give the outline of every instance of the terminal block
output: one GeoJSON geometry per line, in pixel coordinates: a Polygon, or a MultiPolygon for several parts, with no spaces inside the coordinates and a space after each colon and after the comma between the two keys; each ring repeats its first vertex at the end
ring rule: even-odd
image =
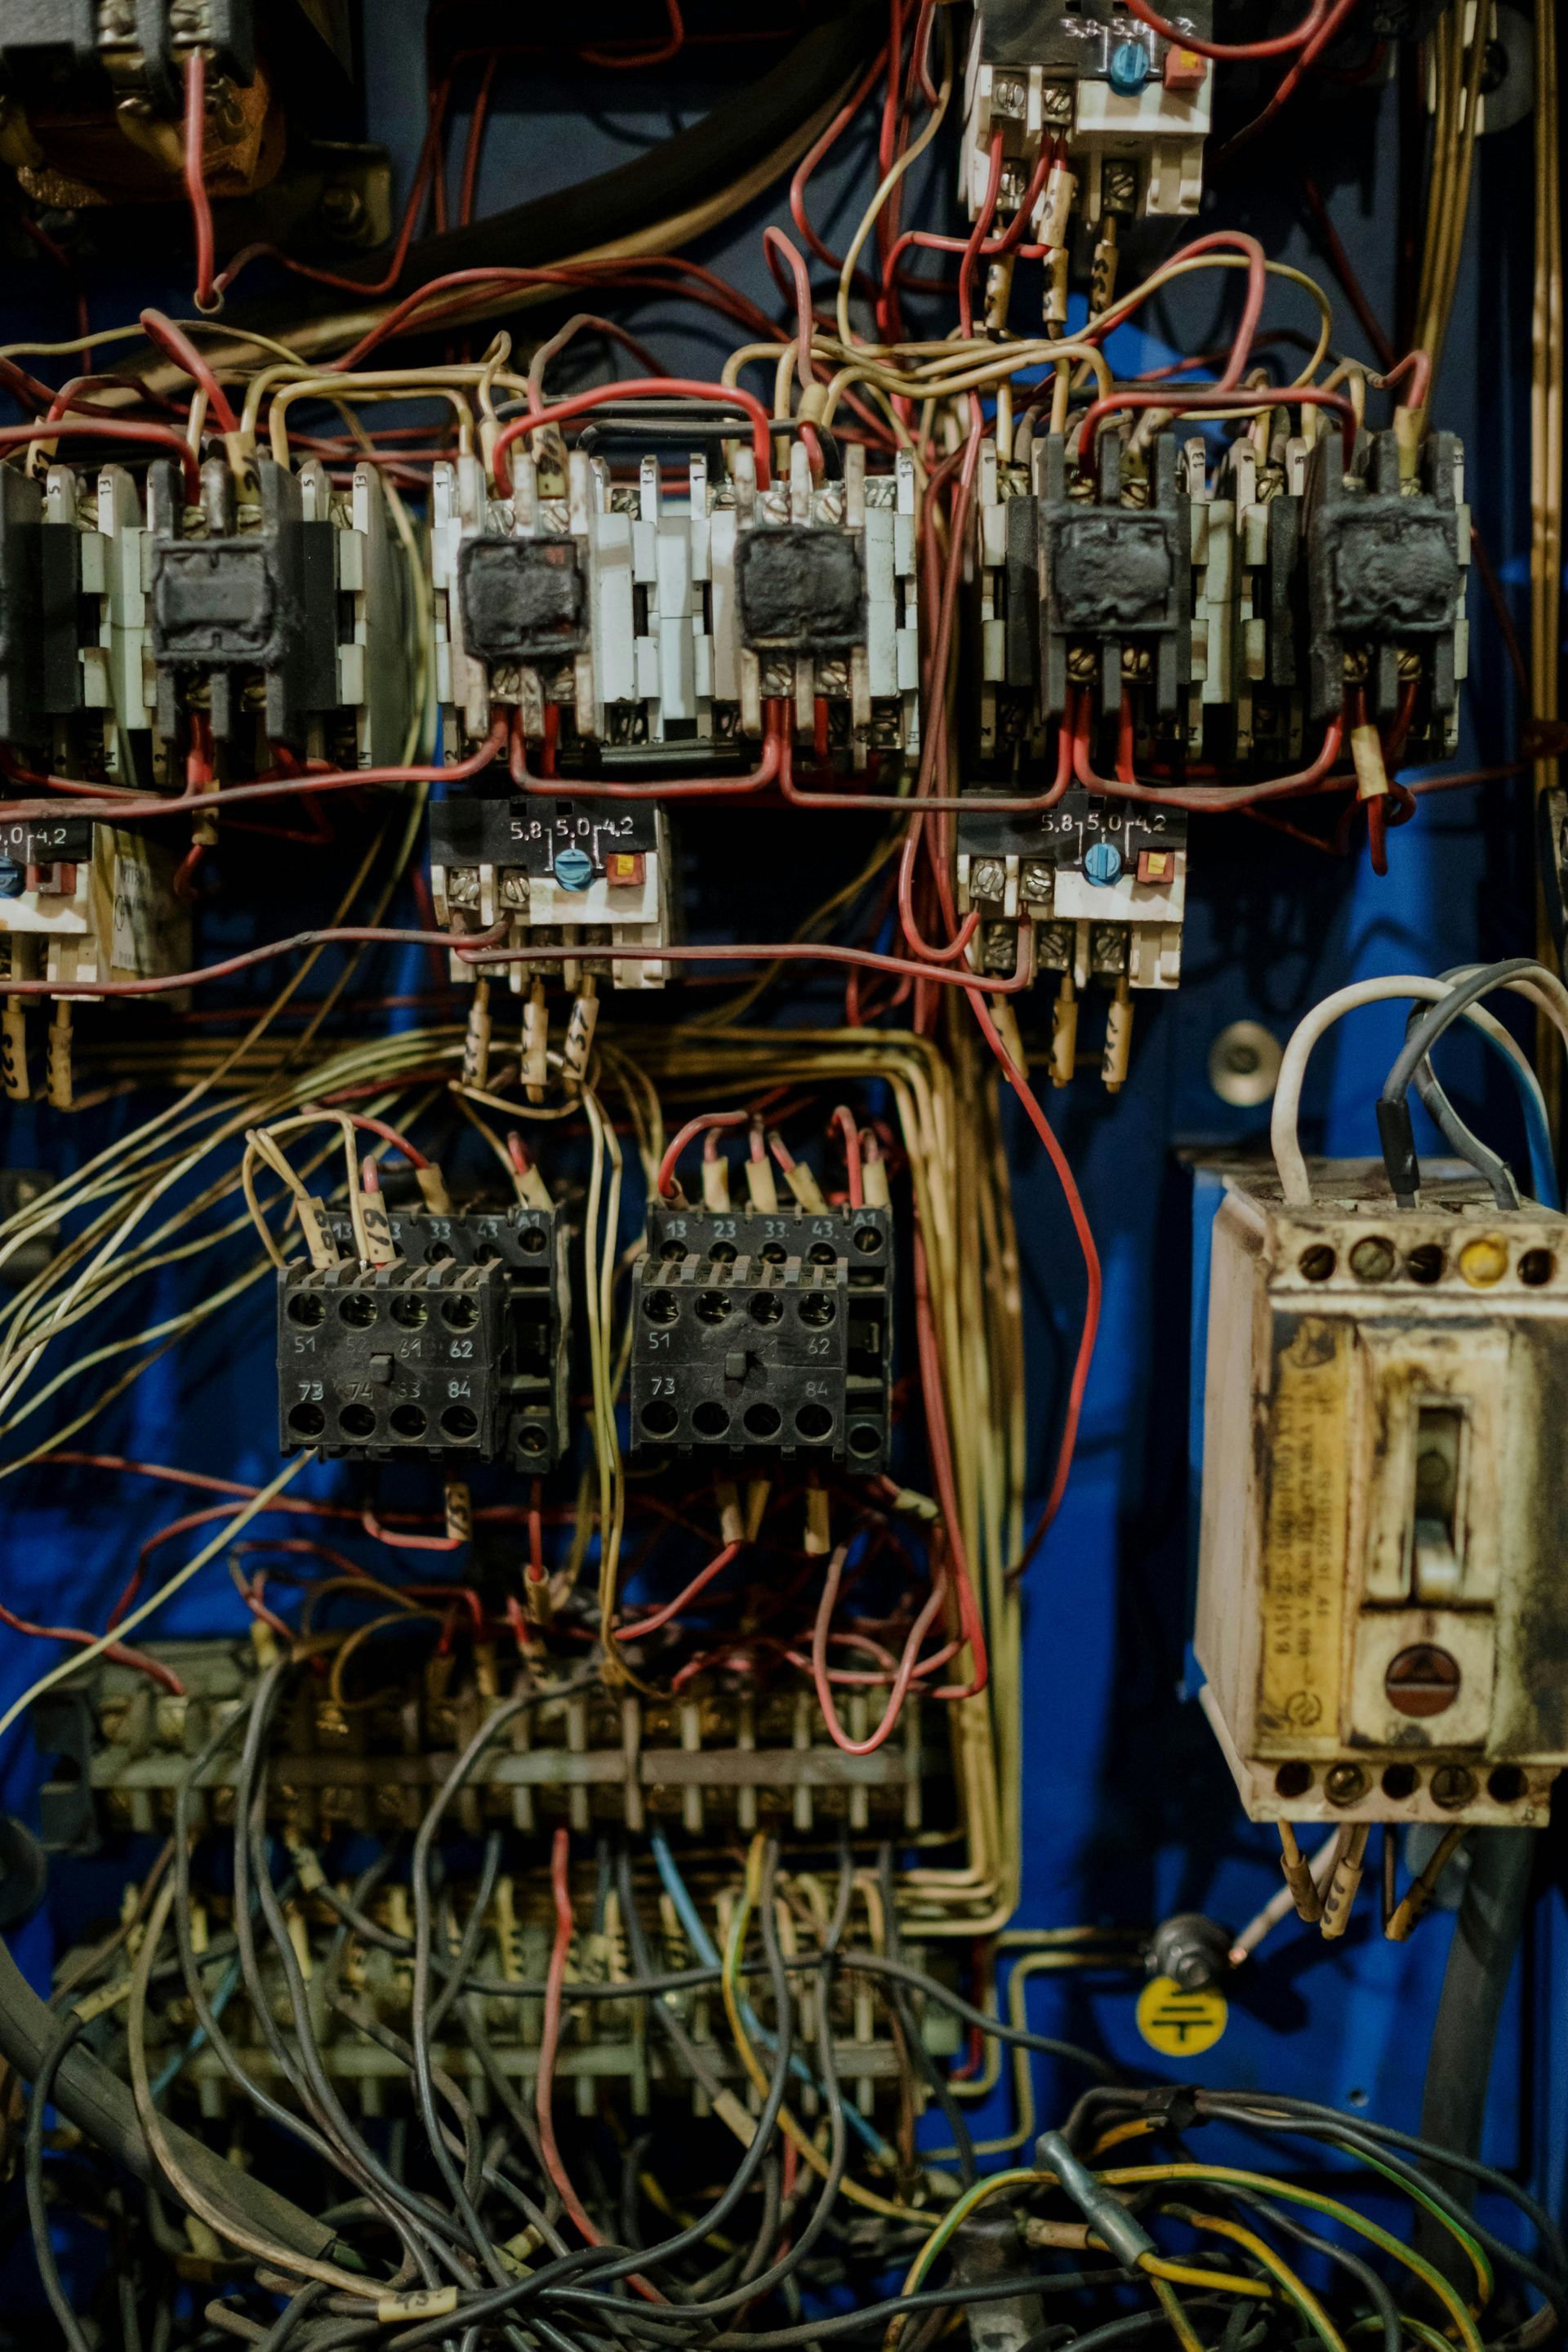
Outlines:
{"type": "MultiPolygon", "coordinates": [[[[619,989],[662,986],[675,968],[658,953],[671,937],[671,855],[668,820],[664,812],[646,803],[616,807],[578,800],[470,793],[434,802],[429,812],[432,893],[438,920],[458,939],[509,922],[505,944],[515,949],[560,946],[560,967],[574,980],[584,971],[605,975],[619,989]],[[647,958],[595,956],[595,949],[609,945],[647,947],[647,958]]],[[[521,992],[543,968],[537,962],[506,967],[511,990],[521,992]]],[[[472,979],[475,969],[454,955],[454,977],[472,979]]]]}
{"type": "Polygon", "coordinates": [[[743,766],[754,761],[766,701],[784,701],[802,740],[816,742],[821,709],[830,753],[858,767],[875,751],[911,751],[919,741],[913,472],[904,458],[893,473],[868,478],[858,446],[845,450],[843,478],[813,485],[804,449],[795,448],[788,482],[759,491],[748,448],[736,456],[733,475],[713,483],[705,456],[691,457],[683,497],[670,494],[657,457],[645,457],[636,486],[614,484],[605,460],[579,447],[569,454],[561,495],[531,456],[515,451],[513,497],[491,497],[479,460],[463,457],[434,469],[432,548],[439,688],[452,751],[485,739],[496,707],[516,709],[527,742],[552,740],[562,773],[658,773],[673,766],[743,766]]]}
{"type": "MultiPolygon", "coordinates": [[[[1210,124],[1213,67],[1199,52],[1169,42],[1108,0],[977,0],[967,68],[961,193],[972,218],[983,209],[989,186],[992,142],[999,131],[1003,141],[1002,211],[1018,206],[1035,176],[1043,145],[1061,141],[1079,187],[1082,216],[1092,226],[1108,213],[1143,217],[1195,214],[1201,201],[1204,145],[1210,124]]],[[[1202,40],[1213,37],[1213,0],[1185,0],[1172,20],[1202,40]]],[[[1045,242],[1060,244],[1060,234],[1046,235],[1055,192],[1042,189],[1030,223],[1045,242]]]]}
{"type": "Polygon", "coordinates": [[[961,915],[977,910],[982,918],[971,957],[978,969],[1005,975],[1047,970],[1069,975],[1077,991],[1100,982],[1140,989],[1171,989],[1179,983],[1187,860],[1186,819],[1183,813],[1148,806],[1127,809],[1075,788],[1040,815],[986,814],[982,793],[958,816],[956,829],[956,901],[961,915]]]}
{"type": "MultiPolygon", "coordinates": [[[[635,1835],[660,1821],[689,1835],[751,1833],[760,1827],[833,1838],[838,1829],[895,1836],[950,1826],[955,1804],[944,1725],[911,1693],[894,1736],[868,1756],[851,1757],[829,1742],[808,1685],[689,1690],[673,1698],[641,1698],[630,1687],[578,1689],[516,1719],[486,1753],[453,1813],[454,1826],[470,1834],[483,1819],[529,1833],[563,1822],[578,1832],[617,1827],[635,1835]]],[[[150,1653],[172,1664],[187,1696],[173,1700],[129,1668],[104,1661],[85,1700],[62,1693],[69,1712],[39,1729],[39,1745],[70,1759],[46,1840],[58,1844],[127,1831],[167,1833],[177,1788],[216,1721],[247,1694],[256,1672],[255,1652],[246,1641],[154,1644],[150,1653]]],[[[300,1681],[289,1724],[289,1770],[268,1784],[270,1819],[313,1841],[337,1828],[384,1834],[416,1828],[435,1788],[495,1704],[471,1675],[409,1672],[373,1708],[343,1710],[310,1678],[300,1681]]],[[[216,1759],[197,1798],[197,1816],[221,1811],[237,1760],[232,1749],[216,1759]]],[[[849,1691],[842,1704],[856,1738],[874,1717],[867,1693],[849,1691]]]]}
{"type": "MultiPolygon", "coordinates": [[[[518,1207],[498,1213],[389,1213],[393,1263],[367,1267],[349,1255],[326,1268],[293,1265],[280,1270],[278,1286],[280,1447],[286,1454],[313,1444],[330,1456],[377,1462],[408,1455],[499,1460],[541,1475],[554,1466],[568,1439],[566,1226],[561,1210],[518,1207]]],[[[336,1213],[328,1219],[333,1240],[346,1254],[354,1246],[351,1220],[336,1213]]]]}
{"type": "Polygon", "coordinates": [[[767,1213],[751,1208],[715,1213],[658,1202],[647,1213],[647,1252],[637,1271],[631,1377],[631,1424],[634,1445],[645,1453],[700,1453],[825,1460],[857,1472],[880,1471],[886,1465],[890,1414],[892,1244],[890,1212],[863,1207],[812,1213],[795,1204],[767,1213]]]}
{"type": "Polygon", "coordinates": [[[1465,593],[1470,540],[1461,445],[1452,433],[1431,432],[1412,466],[1394,431],[1363,436],[1351,472],[1343,469],[1339,436],[1325,436],[1316,446],[1308,473],[1303,518],[1309,626],[1308,692],[1311,718],[1321,724],[1340,715],[1348,688],[1362,693],[1369,720],[1385,728],[1409,720],[1407,742],[1413,754],[1445,756],[1457,745],[1458,686],[1466,675],[1468,649],[1465,593]]]}
{"type": "Polygon", "coordinates": [[[1038,562],[1040,709],[1051,719],[1066,713],[1069,688],[1089,687],[1097,716],[1114,717],[1126,688],[1152,725],[1169,727],[1184,714],[1184,697],[1192,681],[1192,522],[1175,436],[1162,432],[1142,459],[1130,459],[1119,436],[1103,432],[1097,442],[1097,473],[1092,486],[1075,470],[1070,480],[1063,436],[1052,435],[1034,446],[1038,562]]]}
{"type": "Polygon", "coordinates": [[[1316,1166],[1311,1207],[1288,1206],[1273,1171],[1221,1162],[1210,1280],[1197,1654],[1207,1681],[1202,1696],[1251,1817],[1291,1821],[1540,1823],[1568,1752],[1568,1688],[1559,1666],[1568,1638],[1560,1550],[1568,1486],[1558,1402],[1568,1381],[1568,1219],[1535,1206],[1500,1214],[1489,1188],[1457,1162],[1426,1165],[1418,1209],[1398,1208],[1381,1166],[1354,1160],[1316,1166]]]}

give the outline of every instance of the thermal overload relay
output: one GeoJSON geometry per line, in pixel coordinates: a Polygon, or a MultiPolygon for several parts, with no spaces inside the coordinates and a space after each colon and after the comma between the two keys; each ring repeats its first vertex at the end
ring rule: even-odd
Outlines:
{"type": "Polygon", "coordinates": [[[1093,982],[1121,982],[1137,989],[1173,989],[1179,982],[1187,860],[1185,815],[1152,807],[1126,808],[1076,789],[1039,814],[987,814],[981,793],[956,818],[956,900],[961,915],[978,912],[981,920],[970,955],[976,969],[1002,976],[1031,977],[1041,969],[1068,974],[1080,991],[1093,982]]]}
{"type": "Polygon", "coordinates": [[[579,447],[566,457],[563,496],[551,493],[533,457],[515,449],[512,498],[492,498],[475,457],[435,467],[431,551],[437,616],[437,678],[452,756],[489,734],[495,708],[512,709],[528,746],[550,745],[565,772],[658,773],[686,768],[754,765],[767,703],[781,704],[795,735],[843,765],[862,769],[873,752],[913,754],[919,744],[914,472],[906,457],[889,473],[868,477],[860,446],[844,449],[842,478],[813,483],[804,447],[795,445],[787,481],[759,490],[749,445],[736,451],[731,474],[715,485],[702,455],[691,457],[682,496],[671,496],[656,457],[645,457],[636,486],[613,484],[605,460],[579,447]]]}
{"type": "MultiPolygon", "coordinates": [[[[513,992],[521,992],[545,968],[603,974],[622,989],[660,987],[674,970],[658,952],[670,939],[671,864],[669,824],[663,811],[647,803],[619,805],[546,796],[467,793],[432,803],[429,814],[432,892],[438,920],[458,939],[507,922],[505,944],[516,949],[560,948],[560,962],[549,967],[539,961],[504,966],[513,992]],[[646,955],[595,955],[607,946],[647,949],[646,955]]],[[[453,976],[472,980],[475,968],[453,954],[453,976]]]]}
{"type": "Polygon", "coordinates": [[[0,739],[27,755],[52,755],[67,772],[147,788],[184,786],[186,753],[197,728],[209,730],[223,774],[244,777],[273,765],[273,749],[349,765],[392,765],[407,755],[417,680],[408,571],[375,468],[360,467],[347,493],[335,493],[319,460],[294,472],[261,457],[241,480],[220,457],[203,464],[199,501],[188,505],[181,467],[163,459],[149,467],[145,493],[124,467],[106,467],[93,478],[54,465],[40,486],[9,467],[0,472],[0,739]]]}
{"type": "Polygon", "coordinates": [[[393,1258],[381,1265],[360,1262],[351,1218],[334,1211],[326,1222],[341,1259],[326,1266],[290,1265],[278,1277],[279,1442],[284,1454],[312,1445],[330,1457],[377,1462],[410,1455],[504,1461],[516,1469],[543,1474],[554,1466],[567,1441],[568,1233],[562,1211],[519,1206],[503,1213],[440,1215],[420,1212],[388,1213],[393,1258]]]}
{"type": "Polygon", "coordinates": [[[186,970],[191,962],[190,912],[173,889],[178,858],[171,850],[132,830],[67,816],[30,819],[6,817],[0,808],[0,980],[30,980],[81,989],[117,980],[159,976],[186,970]]]}
{"type": "MultiPolygon", "coordinates": [[[[1035,180],[1043,146],[1060,141],[1077,186],[1063,201],[1056,186],[1042,187],[1031,209],[1030,228],[1037,241],[1061,246],[1067,206],[1076,194],[1084,219],[1093,225],[1106,214],[1166,216],[1196,213],[1201,200],[1204,143],[1211,122],[1212,67],[1198,51],[1167,40],[1111,1],[977,0],[967,66],[960,194],[973,219],[987,202],[993,140],[1002,136],[1001,211],[1016,212],[1035,180]]],[[[1213,0],[1187,0],[1169,19],[1202,41],[1213,37],[1213,0]]]]}
{"type": "Polygon", "coordinates": [[[793,1203],[768,1213],[749,1207],[718,1214],[659,1202],[647,1211],[646,1254],[637,1269],[631,1370],[631,1429],[634,1446],[646,1456],[699,1453],[827,1461],[854,1472],[880,1471],[888,1459],[891,1366],[892,1232],[889,1210],[861,1207],[813,1212],[793,1203]]]}
{"type": "Polygon", "coordinates": [[[1568,1490],[1560,1402],[1568,1380],[1568,1219],[1534,1205],[1501,1213],[1488,1186],[1459,1162],[1426,1163],[1417,1209],[1400,1209],[1381,1165],[1354,1161],[1314,1164],[1310,1204],[1287,1203],[1274,1171],[1220,1161],[1204,1178],[1223,1192],[1214,1221],[1209,1296],[1196,1652],[1206,1679],[1201,1697],[1252,1818],[1310,1822],[1541,1822],[1568,1752],[1568,1615],[1560,1562],[1568,1490]]]}

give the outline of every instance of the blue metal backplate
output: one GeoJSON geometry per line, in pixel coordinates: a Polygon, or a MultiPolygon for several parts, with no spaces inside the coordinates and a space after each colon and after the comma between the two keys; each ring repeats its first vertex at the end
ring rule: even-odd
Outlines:
{"type": "MultiPolygon", "coordinates": [[[[1239,1925],[1279,1886],[1273,1832],[1247,1825],[1185,1675],[1190,1522],[1202,1438],[1194,1416],[1194,1288],[1201,1299],[1212,1192],[1194,1185],[1179,1150],[1259,1137],[1265,1114],[1227,1110],[1206,1080],[1210,1043],[1234,1019],[1261,1019],[1282,1038],[1307,1006],[1348,979],[1530,949],[1534,890],[1524,783],[1423,800],[1415,821],[1393,835],[1387,879],[1254,823],[1194,821],[1184,979],[1175,998],[1139,1002],[1131,1083],[1112,1100],[1089,1075],[1048,1106],[1076,1167],[1105,1263],[1105,1310],[1073,1480],[1027,1593],[1022,1927],[1091,1920],[1139,1926],[1191,1906],[1239,1925]]],[[[1413,2128],[1451,1921],[1436,1914],[1408,1946],[1384,1944],[1365,1899],[1348,1939],[1333,1948],[1287,1923],[1235,1987],[1229,2028],[1215,2050],[1178,2074],[1341,2102],[1413,2128]]],[[[1481,143],[1469,251],[1435,413],[1467,443],[1470,498],[1521,627],[1528,581],[1529,124],[1481,143]]],[[[270,1293],[264,1285],[192,1345],[169,1353],[83,1443],[258,1483],[275,1469],[270,1293]]],[[[58,1469],[5,1486],[3,1590],[14,1610],[99,1625],[145,1536],[187,1505],[139,1481],[58,1469]]],[[[618,77],[585,102],[581,84],[502,82],[485,157],[480,211],[568,184],[697,117],[721,91],[679,81],[668,106],[618,77]]],[[[1559,1887],[1542,1905],[1499,2042],[1486,2154],[1529,2177],[1561,2209],[1568,2155],[1568,2070],[1561,2011],[1568,1924],[1559,1887]]],[[[1026,1286],[1034,1464],[1045,1486],[1081,1302],[1081,1265],[1050,1174],[1019,1122],[1013,1146],[1026,1286]]],[[[1393,94],[1359,88],[1309,98],[1315,169],[1373,304],[1391,314],[1394,200],[1393,94]]],[[[1403,1028],[1397,1007],[1355,1015],[1319,1048],[1306,1094],[1309,1148],[1348,1153],[1373,1149],[1371,1104],[1403,1028]]],[[[421,0],[374,0],[368,123],[406,166],[425,126],[421,0]]],[[[1117,2059],[1144,2064],[1130,1981],[1058,1975],[1037,1980],[1029,1998],[1038,2030],[1100,2038],[1117,2059]]],[[[1473,677],[1459,765],[1507,759],[1518,719],[1494,624],[1472,592],[1473,677]]],[[[1329,278],[1300,231],[1292,165],[1228,183],[1203,226],[1240,221],[1275,254],[1329,278]]],[[[73,1122],[14,1109],[5,1150],[13,1164],[73,1165],[124,1125],[121,1107],[73,1122]]],[[[1218,298],[1194,289],[1116,352],[1123,374],[1215,341],[1218,298]]],[[[675,372],[715,374],[726,330],[666,301],[635,321],[675,372]]],[[[1517,1145],[1514,1106],[1460,1040],[1450,1082],[1468,1115],[1517,1145]]],[[[773,207],[726,230],[699,255],[771,308],[758,232],[773,207]]],[[[703,839],[687,837],[700,898],[692,935],[772,936],[736,927],[735,865],[702,871],[703,839]]],[[[840,241],[869,187],[864,141],[813,193],[818,223],[840,241]]],[[[10,336],[68,333],[65,299],[40,264],[2,313],[10,336]]],[[[220,1568],[168,1610],[162,1634],[209,1633],[240,1622],[220,1568]]],[[[17,1954],[41,1979],[63,1909],[87,1900],[75,1868],[57,1870],[52,1906],[17,1935],[17,1954]]],[[[93,293],[95,324],[131,316],[144,298],[181,304],[179,256],[133,289],[105,283],[93,293]]],[[[243,913],[205,919],[202,952],[295,928],[298,909],[269,909],[258,935],[243,913]]],[[[49,1655],[38,1643],[0,1635],[0,1698],[15,1696],[49,1655]]],[[[800,819],[769,821],[770,855],[814,864],[821,849],[800,819]]],[[[5,1758],[5,1803],[29,1811],[36,1769],[25,1737],[5,1758]]],[[[1042,2064],[1036,2084],[1043,2117],[1056,2119],[1079,2085],[1042,2064]]],[[[912,215],[952,226],[946,170],[917,197],[912,215]]],[[[974,2117],[977,2137],[1012,2127],[1001,2092],[974,2117]]],[[[420,986],[421,971],[384,960],[370,986],[420,986]]],[[[157,1304],[162,1315],[187,1297],[174,1270],[157,1304]]],[[[191,1535],[153,1562],[166,1571],[201,1538],[191,1535]]],[[[1341,347],[1363,349],[1341,304],[1341,347]]]]}

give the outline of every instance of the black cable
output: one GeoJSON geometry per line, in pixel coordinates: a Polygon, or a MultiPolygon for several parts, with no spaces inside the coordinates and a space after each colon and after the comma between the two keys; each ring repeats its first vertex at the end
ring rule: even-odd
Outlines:
{"type": "Polygon", "coordinates": [[[46,2203],[43,2168],[43,2128],[46,2110],[53,2101],[55,2084],[63,2063],[85,2027],[79,2012],[72,2010],[58,2026],[53,2040],[37,2069],[26,2116],[24,2153],[26,2205],[39,2276],[50,2307],[64,2334],[69,2352],[93,2352],[89,2340],[62,2284],[54,2253],[46,2203]]]}
{"type": "MultiPolygon", "coordinates": [[[[759,162],[803,134],[868,62],[880,33],[882,12],[875,0],[859,0],[805,33],[782,59],[742,91],[731,93],[697,122],[621,166],[467,226],[458,226],[411,244],[395,287],[387,295],[367,298],[300,280],[285,295],[228,303],[224,325],[287,334],[291,324],[339,313],[351,318],[357,334],[368,309],[381,314],[437,276],[484,268],[532,268],[618,242],[715,200],[750,178],[759,162]]],[[[374,285],[385,264],[380,254],[367,258],[367,284],[374,285]]]]}
{"type": "Polygon", "coordinates": [[[1559,2243],[1554,2227],[1533,2199],[1492,2168],[1386,2126],[1360,2126],[1329,2109],[1318,2109],[1272,2095],[1256,2095],[1259,2102],[1275,2108],[1307,2109],[1307,2114],[1272,2115],[1258,2112],[1247,2094],[1196,2094],[1201,2116],[1243,2124],[1247,2129],[1335,2140],[1373,2158],[1402,2183],[1431,2199],[1493,2257],[1541,2289],[1568,2324],[1568,2274],[1561,2266],[1554,2274],[1493,2233],[1427,2171],[1405,2163],[1387,2143],[1417,2148],[1431,2165],[1445,2164],[1450,2170],[1466,2173],[1507,2195],[1527,2213],[1550,2246],[1559,2243]]]}
{"type": "MultiPolygon", "coordinates": [[[[1128,2081],[1121,2069],[1083,2047],[1058,2038],[1035,2033],[978,2008],[939,1979],[904,1961],[854,1948],[841,1954],[839,1964],[858,1973],[897,1979],[1003,2044],[1060,2059],[1116,2086],[1128,2081]]],[[[638,1999],[710,1989],[720,1981],[719,1967],[697,1965],[684,1969],[573,1984],[574,2002],[638,1999]]],[[[340,1891],[323,1884],[316,1892],[361,1938],[399,1958],[412,1957],[414,1941],[358,1915],[340,1891]]],[[[546,1989],[543,1981],[472,1976],[462,1990],[485,1998],[542,2000],[546,1989]]],[[[786,1968],[792,1976],[823,1966],[821,1953],[799,1952],[787,1956],[786,1968]]],[[[765,1965],[760,1958],[742,1959],[740,1974],[761,1974],[765,1965]]],[[[432,1968],[439,1973],[445,1965],[441,1956],[432,1953],[432,1968]]]]}
{"type": "MultiPolygon", "coordinates": [[[[399,2180],[364,2139],[346,2109],[324,2065],[316,2034],[308,1990],[270,1874],[266,1850],[267,1770],[258,1759],[237,1788],[235,1900],[237,1921],[248,1913],[248,1882],[252,1874],[261,1912],[271,1937],[293,2017],[298,2063],[288,2060],[288,2074],[333,2144],[337,2167],[382,2205],[429,2287],[437,2284],[437,2261],[465,2284],[468,2277],[447,2241],[460,2236],[446,2216],[399,2180]],[[247,1804],[247,1832],[242,1836],[238,1808],[243,1799],[247,1804]]],[[[253,1949],[255,1982],[279,2043],[283,2043],[253,1949]]]]}
{"type": "Polygon", "coordinates": [[[1419,1192],[1419,1167],[1406,1094],[1415,1072],[1452,1023],[1481,997],[1515,978],[1552,978],[1533,958],[1516,958],[1480,968],[1457,982],[1447,995],[1415,1021],[1385,1079],[1375,1108],[1384,1160],[1391,1189],[1401,1208],[1414,1208],[1419,1192]]]}
{"type": "MultiPolygon", "coordinates": [[[[329,2143],[310,2122],[275,2099],[247,2073],[207,1997],[192,1941],[190,1867],[192,1804],[202,1778],[235,1730],[248,1726],[263,1688],[259,1679],[252,1687],[247,1705],[218,1726],[175,1792],[174,1823],[175,1899],[173,1907],[179,1967],[199,2030],[226,2074],[255,2109],[284,2132],[300,2139],[326,2162],[333,2161],[329,2143]]],[[[233,1938],[233,1952],[238,1952],[238,1935],[233,1938]]]]}
{"type": "MultiPolygon", "coordinates": [[[[916,2068],[940,2107],[952,2137],[962,2187],[967,2190],[978,2178],[973,2140],[966,2119],[944,2073],[930,2053],[910,2001],[895,1981],[887,1996],[916,2068]]],[[[901,1959],[891,1845],[884,1842],[879,1851],[878,1867],[890,1958],[901,1959]]]]}
{"type": "MultiPolygon", "coordinates": [[[[637,2255],[628,2255],[608,2265],[602,2275],[613,2281],[652,2267],[661,2268],[705,2242],[747,2194],[771,2143],[786,2090],[793,2042],[793,2000],[773,1924],[772,1910],[777,1845],[769,1841],[757,1907],[775,2006],[773,2064],[765,2098],[752,2135],[729,2183],[705,2212],[672,2237],[637,2255]]],[[[759,2289],[747,2286],[742,2295],[742,2301],[759,2289]]]]}
{"type": "Polygon", "coordinates": [[[410,1872],[416,1924],[411,2033],[417,2108],[438,2170],[473,2248],[499,2286],[510,2277],[479,2215],[445,2145],[437,2111],[429,2028],[433,1930],[429,1866],[430,1851],[447,1810],[500,1731],[555,1693],[531,1687],[517,1693],[490,1713],[465,1747],[426,1811],[416,1835],[410,1872]]]}
{"type": "MultiPolygon", "coordinates": [[[[1422,2134],[1435,2142],[1473,2157],[1480,2146],[1497,2030],[1525,1920],[1534,1854],[1533,1832],[1510,1827],[1473,1829],[1468,1841],[1470,1864],[1452,1938],[1429,2049],[1421,2114],[1422,2134]]],[[[1415,2245],[1450,2279],[1460,2250],[1419,2210],[1415,2216],[1415,2245]]],[[[1462,2174],[1441,2178],[1440,2184],[1468,2214],[1472,2200],[1462,2174]]]]}
{"type": "Polygon", "coordinates": [[[1224,2195],[1265,2217],[1280,2232],[1315,2252],[1355,2278],[1366,2294],[1384,2332],[1384,2352],[1402,2352],[1404,2333],[1398,2310],[1389,2287],[1370,2263],[1353,2252],[1325,2238],[1257,2191],[1225,2184],[1224,2195]]]}
{"type": "MultiPolygon", "coordinates": [[[[1450,1149],[1468,1162],[1492,1191],[1494,1203],[1504,1214],[1519,1211],[1521,1204],[1520,1188],[1507,1161],[1480,1139],[1457,1112],[1428,1060],[1421,1062],[1413,1075],[1417,1094],[1450,1149]]],[[[1411,1026],[1419,1019],[1418,1008],[1411,1014],[1411,1026]]]]}

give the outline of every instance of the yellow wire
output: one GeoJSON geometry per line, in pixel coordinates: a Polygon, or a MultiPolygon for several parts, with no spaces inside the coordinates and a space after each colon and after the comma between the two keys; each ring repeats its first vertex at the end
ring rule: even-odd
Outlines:
{"type": "MultiPolygon", "coordinates": [[[[765,1834],[758,1832],[749,1849],[742,1895],[733,1912],[724,1949],[721,1983],[725,2011],[739,2056],[754,2088],[765,2098],[769,2089],[768,2078],[745,2032],[736,1986],[736,1974],[749,1919],[760,1894],[763,1860],[766,1844],[765,1834]]],[[[786,2105],[780,2105],[779,2126],[800,2157],[821,2179],[828,2178],[829,2164],[786,2105]]],[[[909,2207],[882,2199],[847,2176],[841,2181],[841,2193],[853,2202],[887,2218],[903,2221],[920,2218],[909,2207]]]]}
{"type": "Polygon", "coordinates": [[[1220,2235],[1244,2247],[1276,2280],[1330,2352],[1348,2352],[1343,2340],[1323,2306],[1294,2270],[1259,2234],[1233,2221],[1183,2207],[1170,2207],[1171,2210],[1194,2229],[1220,2235]]]}

